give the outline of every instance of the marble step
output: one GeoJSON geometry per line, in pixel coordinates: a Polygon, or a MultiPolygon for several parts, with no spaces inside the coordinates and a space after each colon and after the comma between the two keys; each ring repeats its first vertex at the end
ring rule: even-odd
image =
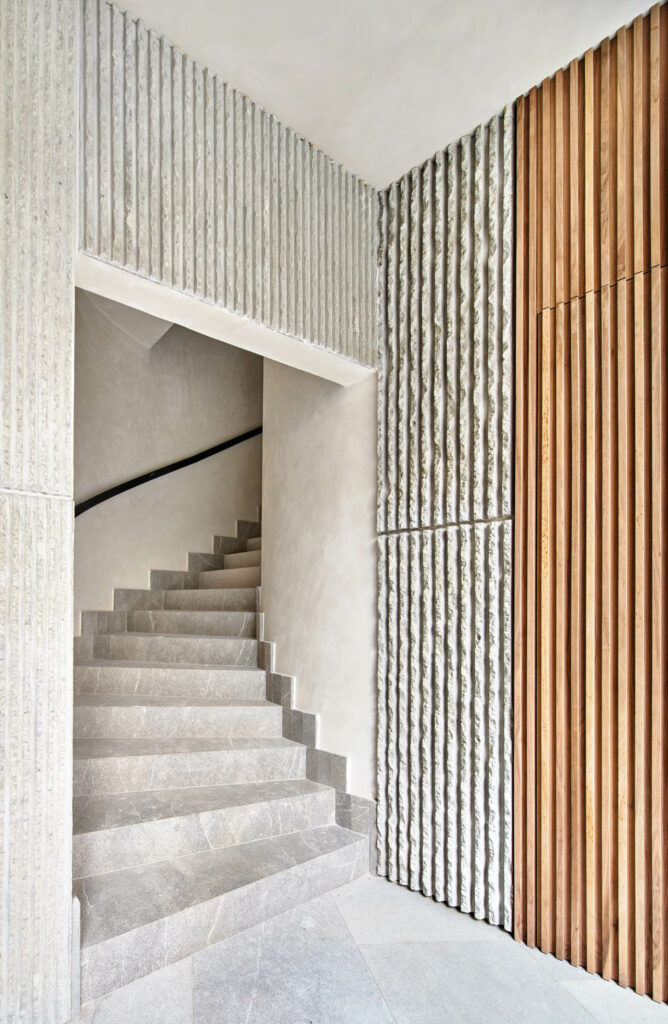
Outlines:
{"type": "Polygon", "coordinates": [[[247,544],[247,549],[248,551],[261,549],[261,537],[257,537],[248,539],[247,544]]]}
{"type": "MultiPolygon", "coordinates": [[[[216,553],[190,552],[188,555],[188,570],[200,572],[213,569],[224,568],[226,553],[216,553]]],[[[244,543],[240,541],[238,550],[243,550],[240,546],[244,543]]]]}
{"type": "Polygon", "coordinates": [[[127,611],[140,609],[153,610],[241,611],[257,611],[257,595],[255,587],[243,588],[210,589],[150,590],[128,589],[115,589],[114,594],[114,609],[127,611]]]}
{"type": "Polygon", "coordinates": [[[224,556],[224,566],[221,568],[230,569],[241,568],[255,566],[260,566],[261,562],[261,550],[251,550],[239,553],[224,556]]]}
{"type": "Polygon", "coordinates": [[[218,535],[213,536],[213,550],[215,554],[223,555],[246,550],[246,540],[241,538],[218,535]]]}
{"type": "Polygon", "coordinates": [[[149,577],[150,590],[170,590],[191,589],[199,587],[199,572],[195,572],[172,570],[150,570],[149,577]]]}
{"type": "Polygon", "coordinates": [[[81,996],[84,1001],[101,995],[330,890],[366,873],[368,862],[368,839],[334,825],[326,826],[177,858],[76,880],[73,888],[81,903],[81,996]]]}
{"type": "Polygon", "coordinates": [[[222,700],[213,698],[140,696],[136,695],[92,694],[79,694],[74,699],[74,738],[173,737],[191,737],[282,736],[282,708],[265,700],[254,701],[222,700]]]}
{"type": "Polygon", "coordinates": [[[81,662],[74,666],[74,693],[104,693],[170,697],[174,696],[207,697],[218,699],[236,699],[257,700],[266,698],[266,674],[264,670],[252,667],[224,668],[185,663],[176,665],[136,661],[98,659],[81,662]]]}
{"type": "Polygon", "coordinates": [[[238,588],[255,587],[260,586],[261,576],[261,571],[259,566],[246,567],[208,571],[199,574],[199,588],[238,588]]]}
{"type": "Polygon", "coordinates": [[[143,633],[139,632],[120,632],[112,634],[101,634],[91,637],[92,657],[96,659],[102,658],[169,663],[185,662],[224,666],[257,666],[257,643],[256,639],[193,635],[143,633]]]}
{"type": "Polygon", "coordinates": [[[75,878],[173,858],[333,823],[335,811],[334,790],[304,779],[269,782],[78,797],[74,799],[73,874],[75,878]]]}
{"type": "Polygon", "coordinates": [[[237,538],[246,540],[261,536],[261,523],[256,521],[236,520],[236,526],[237,538]]]}
{"type": "Polygon", "coordinates": [[[240,611],[171,610],[135,610],[127,612],[127,630],[131,632],[230,637],[256,637],[256,627],[257,617],[256,612],[240,611]]]}
{"type": "Polygon", "coordinates": [[[239,737],[222,739],[208,737],[180,738],[80,738],[74,741],[74,795],[132,792],[142,790],[155,790],[300,778],[305,777],[305,746],[280,737],[239,737]]]}

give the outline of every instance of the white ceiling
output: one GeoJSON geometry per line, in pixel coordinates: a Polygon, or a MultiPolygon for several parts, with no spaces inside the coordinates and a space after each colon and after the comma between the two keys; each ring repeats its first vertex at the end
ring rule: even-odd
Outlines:
{"type": "Polygon", "coordinates": [[[329,0],[128,0],[128,8],[198,61],[205,64],[329,154],[374,185],[383,187],[463,134],[645,9],[645,0],[441,0],[329,0]]]}

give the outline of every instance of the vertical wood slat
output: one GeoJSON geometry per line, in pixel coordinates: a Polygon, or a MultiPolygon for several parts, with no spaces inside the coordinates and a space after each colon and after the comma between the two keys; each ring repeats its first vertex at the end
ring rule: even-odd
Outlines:
{"type": "Polygon", "coordinates": [[[515,660],[515,937],[665,1001],[668,994],[666,752],[666,436],[666,126],[668,7],[658,6],[517,102],[516,418],[515,660]]]}

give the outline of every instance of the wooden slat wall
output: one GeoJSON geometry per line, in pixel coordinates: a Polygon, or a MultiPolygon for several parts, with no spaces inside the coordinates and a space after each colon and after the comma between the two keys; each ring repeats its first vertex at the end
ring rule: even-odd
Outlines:
{"type": "Polygon", "coordinates": [[[661,1000],[668,999],[668,718],[668,575],[665,565],[668,524],[668,221],[667,217],[668,7],[658,6],[517,101],[515,686],[515,775],[514,926],[516,938],[661,1000]]]}

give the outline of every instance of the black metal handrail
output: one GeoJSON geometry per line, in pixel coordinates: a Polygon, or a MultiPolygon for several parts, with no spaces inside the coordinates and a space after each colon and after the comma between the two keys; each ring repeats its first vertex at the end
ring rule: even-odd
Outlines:
{"type": "Polygon", "coordinates": [[[218,453],[233,447],[262,433],[262,425],[251,430],[198,453],[116,485],[85,500],[75,505],[75,517],[79,515],[93,507],[113,497],[147,482],[196,463],[218,453]]]}

